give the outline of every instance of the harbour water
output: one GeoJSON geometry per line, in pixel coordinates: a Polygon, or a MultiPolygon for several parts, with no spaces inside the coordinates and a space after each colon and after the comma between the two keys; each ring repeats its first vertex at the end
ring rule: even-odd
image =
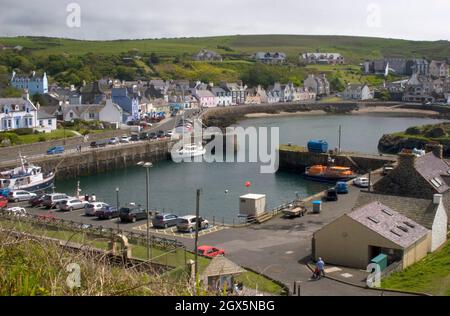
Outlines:
{"type": "MultiPolygon", "coordinates": [[[[192,214],[195,209],[195,192],[197,188],[202,188],[201,205],[201,214],[211,220],[230,222],[237,218],[239,205],[239,196],[246,193],[258,193],[267,194],[267,207],[272,208],[295,198],[297,193],[300,197],[306,197],[326,189],[327,185],[304,180],[297,174],[282,172],[274,174],[260,174],[260,167],[258,163],[187,163],[177,164],[170,161],[156,163],[150,171],[150,208],[180,215],[192,214]],[[251,182],[251,188],[244,186],[247,181],[251,182]]],[[[330,149],[338,146],[338,127],[342,124],[342,146],[343,150],[376,153],[378,141],[383,134],[398,131],[402,131],[411,126],[437,123],[437,120],[424,118],[369,116],[341,116],[276,117],[246,120],[241,122],[241,126],[264,126],[280,128],[280,142],[304,145],[309,139],[326,139],[330,144],[330,149]]],[[[95,194],[99,200],[116,205],[116,188],[119,188],[119,204],[134,202],[145,206],[146,175],[143,167],[134,167],[102,174],[78,178],[83,193],[95,194]]],[[[77,179],[56,182],[56,191],[72,194],[75,192],[77,179]]]]}

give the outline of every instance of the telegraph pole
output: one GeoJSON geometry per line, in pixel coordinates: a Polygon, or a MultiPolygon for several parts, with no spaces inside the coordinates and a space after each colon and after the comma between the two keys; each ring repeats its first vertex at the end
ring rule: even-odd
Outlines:
{"type": "Polygon", "coordinates": [[[201,189],[197,189],[196,194],[196,216],[195,237],[195,268],[195,292],[197,296],[198,294],[198,266],[198,241],[199,223],[199,219],[200,199],[201,189]]]}
{"type": "Polygon", "coordinates": [[[341,151],[341,145],[342,129],[342,125],[339,125],[339,138],[338,151],[340,152],[338,152],[340,155],[341,151]]]}

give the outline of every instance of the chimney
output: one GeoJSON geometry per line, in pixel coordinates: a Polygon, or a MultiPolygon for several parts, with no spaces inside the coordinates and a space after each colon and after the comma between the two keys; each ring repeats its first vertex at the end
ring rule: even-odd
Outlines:
{"type": "Polygon", "coordinates": [[[436,143],[430,143],[425,146],[425,150],[427,153],[432,152],[437,158],[442,159],[443,159],[443,145],[436,143]]]}
{"type": "Polygon", "coordinates": [[[442,194],[435,194],[433,198],[433,201],[434,205],[440,205],[442,202],[443,197],[442,194]]]}
{"type": "Polygon", "coordinates": [[[414,168],[415,165],[416,155],[414,155],[412,150],[408,149],[403,149],[403,150],[399,155],[398,161],[398,165],[399,167],[403,167],[414,168]]]}

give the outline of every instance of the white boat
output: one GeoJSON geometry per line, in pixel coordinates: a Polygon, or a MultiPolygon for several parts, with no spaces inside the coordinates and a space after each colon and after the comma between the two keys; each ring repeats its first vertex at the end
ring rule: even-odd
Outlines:
{"type": "Polygon", "coordinates": [[[53,172],[46,174],[42,173],[42,168],[31,164],[27,161],[25,157],[20,154],[19,153],[19,157],[21,166],[13,169],[2,172],[0,172],[0,191],[15,190],[24,190],[30,192],[42,191],[49,188],[53,186],[55,176],[53,172]]]}
{"type": "Polygon", "coordinates": [[[206,150],[202,145],[192,144],[188,144],[190,145],[185,145],[180,149],[176,151],[176,157],[171,157],[180,159],[201,156],[205,155],[206,151],[206,150]]]}

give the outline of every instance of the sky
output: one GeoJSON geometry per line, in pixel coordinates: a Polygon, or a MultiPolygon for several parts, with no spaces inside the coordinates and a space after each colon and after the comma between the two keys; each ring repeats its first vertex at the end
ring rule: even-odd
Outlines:
{"type": "Polygon", "coordinates": [[[21,35],[58,37],[97,40],[176,37],[194,37],[243,34],[283,34],[368,36],[417,40],[450,40],[450,0],[322,0],[318,1],[302,0],[147,0],[75,0],[0,0],[0,36],[14,36],[21,35]]]}

